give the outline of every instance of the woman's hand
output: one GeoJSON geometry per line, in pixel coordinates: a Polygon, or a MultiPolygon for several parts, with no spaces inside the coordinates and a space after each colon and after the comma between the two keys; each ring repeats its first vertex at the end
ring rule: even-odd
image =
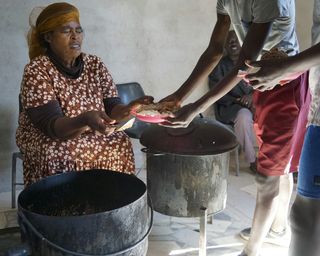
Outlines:
{"type": "Polygon", "coordinates": [[[144,96],[142,97],[132,101],[127,105],[124,105],[120,104],[114,107],[114,108],[112,111],[111,115],[113,119],[117,120],[117,122],[121,121],[126,120],[130,117],[131,113],[133,110],[138,108],[143,105],[147,105],[153,103],[154,98],[151,96],[144,96]]]}
{"type": "Polygon", "coordinates": [[[115,120],[111,119],[104,111],[89,111],[81,114],[75,117],[66,117],[66,116],[58,118],[54,123],[54,129],[55,137],[63,140],[76,138],[76,137],[89,130],[103,134],[108,136],[113,133],[116,127],[114,126],[115,120]]]}
{"type": "Polygon", "coordinates": [[[104,134],[108,136],[114,132],[115,128],[114,124],[116,123],[116,120],[112,119],[103,111],[90,111],[82,114],[82,119],[83,117],[84,122],[91,130],[96,131],[102,134],[104,134]]]}
{"type": "Polygon", "coordinates": [[[172,128],[184,128],[188,126],[191,122],[198,114],[199,113],[193,103],[184,106],[174,113],[168,117],[164,118],[166,120],[158,125],[169,127],[172,128]]]}

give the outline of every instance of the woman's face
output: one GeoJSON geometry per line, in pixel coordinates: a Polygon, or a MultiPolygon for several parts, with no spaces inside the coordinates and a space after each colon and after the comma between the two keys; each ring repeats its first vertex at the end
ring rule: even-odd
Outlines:
{"type": "Polygon", "coordinates": [[[83,30],[79,23],[75,22],[76,21],[72,21],[62,25],[46,35],[45,39],[49,44],[52,51],[59,57],[63,60],[68,62],[76,59],[81,53],[81,47],[83,39],[83,30]]]}

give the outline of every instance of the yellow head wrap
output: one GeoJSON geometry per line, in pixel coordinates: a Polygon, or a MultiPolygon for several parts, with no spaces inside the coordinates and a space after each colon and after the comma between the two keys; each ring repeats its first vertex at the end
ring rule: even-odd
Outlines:
{"type": "Polygon", "coordinates": [[[62,3],[55,3],[48,6],[42,10],[36,21],[35,26],[31,26],[28,36],[29,56],[30,60],[40,55],[45,53],[46,47],[43,41],[43,34],[52,31],[56,28],[66,23],[71,21],[75,21],[79,23],[79,12],[77,8],[70,4],[61,2],[62,3]]]}

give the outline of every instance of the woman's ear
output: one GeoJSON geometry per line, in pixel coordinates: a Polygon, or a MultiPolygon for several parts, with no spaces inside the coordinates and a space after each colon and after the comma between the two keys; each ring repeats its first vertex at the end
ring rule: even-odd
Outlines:
{"type": "Polygon", "coordinates": [[[44,37],[45,42],[50,43],[51,43],[52,38],[52,34],[50,33],[46,33],[45,32],[44,37]]]}

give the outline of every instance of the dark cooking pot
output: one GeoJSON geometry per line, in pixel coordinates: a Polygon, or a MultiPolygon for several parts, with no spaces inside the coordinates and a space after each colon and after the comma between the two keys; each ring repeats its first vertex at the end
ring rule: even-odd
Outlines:
{"type": "Polygon", "coordinates": [[[152,225],[152,210],[150,220],[147,204],[146,184],[134,176],[117,172],[102,170],[89,170],[91,171],[71,172],[65,173],[45,178],[31,185],[22,191],[18,198],[18,213],[21,230],[32,250],[32,255],[110,255],[137,256],[146,255],[147,249],[147,238],[152,225]]]}
{"type": "Polygon", "coordinates": [[[163,127],[154,125],[144,131],[140,139],[141,144],[147,147],[143,151],[147,153],[147,182],[148,192],[152,199],[154,209],[159,212],[167,215],[181,217],[197,217],[201,215],[200,207],[206,207],[209,214],[217,213],[225,208],[227,191],[227,178],[229,170],[229,152],[237,147],[238,144],[234,133],[220,122],[200,118],[194,120],[187,128],[177,129],[163,127]]]}

